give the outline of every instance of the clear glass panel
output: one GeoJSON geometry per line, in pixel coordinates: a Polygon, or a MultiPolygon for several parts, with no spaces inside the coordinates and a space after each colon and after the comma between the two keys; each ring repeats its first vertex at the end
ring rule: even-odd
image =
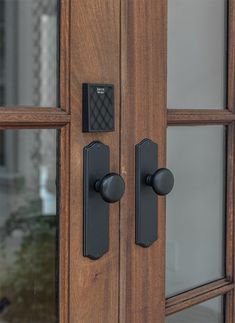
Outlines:
{"type": "Polygon", "coordinates": [[[189,109],[193,108],[204,109],[214,109],[225,108],[226,84],[226,46],[227,0],[168,0],[168,85],[167,89],[168,93],[168,108],[176,108],[189,109]]]}
{"type": "Polygon", "coordinates": [[[223,297],[219,297],[214,299],[213,299],[201,304],[195,306],[191,308],[184,310],[183,311],[168,317],[167,316],[166,323],[224,323],[224,314],[223,301],[223,297]]]}
{"type": "Polygon", "coordinates": [[[225,212],[225,132],[224,126],[199,126],[195,127],[168,127],[167,152],[167,164],[174,174],[175,178],[175,186],[172,192],[167,196],[167,259],[166,282],[166,292],[168,296],[190,289],[216,279],[223,277],[224,273],[224,250],[225,236],[224,232],[225,212]]]}
{"type": "Polygon", "coordinates": [[[0,207],[1,211],[0,220],[0,323],[58,323],[57,310],[58,253],[57,249],[58,221],[56,210],[56,130],[8,130],[0,132],[0,207]]]}
{"type": "Polygon", "coordinates": [[[9,106],[13,105],[26,106],[55,106],[59,103],[57,102],[58,64],[58,4],[59,0],[0,0],[0,105],[9,106]]]}

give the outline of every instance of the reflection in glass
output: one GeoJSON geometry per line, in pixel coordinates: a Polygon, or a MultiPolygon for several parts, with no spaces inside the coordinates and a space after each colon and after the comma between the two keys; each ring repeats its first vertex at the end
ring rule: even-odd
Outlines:
{"type": "Polygon", "coordinates": [[[220,109],[225,108],[226,84],[226,44],[227,32],[226,28],[227,20],[227,0],[168,0],[168,82],[167,86],[168,98],[168,108],[176,108],[189,109],[193,108],[204,109],[220,109]]]}
{"type": "Polygon", "coordinates": [[[224,241],[225,203],[224,199],[225,193],[225,130],[223,126],[197,126],[193,127],[168,127],[167,150],[167,167],[172,170],[175,177],[175,186],[173,191],[168,195],[167,202],[167,231],[167,246],[166,295],[170,296],[220,278],[224,276],[224,241]]]}
{"type": "Polygon", "coordinates": [[[56,309],[57,291],[57,240],[58,218],[56,212],[56,130],[8,130],[0,132],[1,137],[4,144],[1,152],[3,156],[0,168],[0,270],[0,323],[54,323],[58,322],[56,309]]]}
{"type": "Polygon", "coordinates": [[[58,14],[58,0],[0,0],[0,106],[7,106],[17,105],[30,106],[57,106],[58,60],[58,48],[57,44],[58,40],[58,30],[57,26],[58,14]]]}
{"type": "Polygon", "coordinates": [[[166,323],[224,323],[223,297],[219,297],[214,299],[213,299],[206,302],[185,310],[176,314],[170,316],[166,318],[166,323]]]}

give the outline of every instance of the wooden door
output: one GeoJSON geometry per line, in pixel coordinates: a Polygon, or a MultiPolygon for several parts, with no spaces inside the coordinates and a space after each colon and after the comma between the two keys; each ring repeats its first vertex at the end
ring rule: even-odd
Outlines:
{"type": "MultiPolygon", "coordinates": [[[[233,244],[234,228],[233,192],[234,188],[234,88],[234,52],[233,48],[234,0],[217,2],[221,9],[211,8],[224,14],[224,26],[228,25],[227,29],[219,25],[218,35],[224,32],[222,42],[224,69],[224,86],[227,99],[223,105],[213,106],[205,104],[195,109],[189,106],[175,107],[167,104],[167,94],[170,88],[167,79],[167,39],[169,35],[169,20],[169,7],[172,3],[160,0],[114,1],[75,1],[71,2],[70,47],[70,65],[71,77],[70,81],[71,133],[70,141],[71,147],[70,233],[70,289],[69,317],[72,322],[180,322],[198,320],[215,321],[211,312],[207,313],[214,305],[204,306],[205,302],[217,302],[219,306],[218,322],[234,322],[234,248],[233,244]],[[166,155],[167,143],[166,132],[174,126],[205,126],[221,126],[227,134],[223,142],[223,157],[227,160],[223,175],[224,181],[222,195],[226,193],[226,202],[220,214],[222,238],[221,243],[227,246],[221,260],[221,274],[183,290],[176,291],[173,296],[167,294],[165,284],[167,268],[166,249],[166,199],[158,196],[158,240],[151,246],[146,249],[135,244],[135,205],[135,146],[146,137],[158,144],[158,167],[165,167],[170,161],[166,155]],[[122,175],[126,184],[126,191],[120,203],[110,206],[110,250],[100,260],[92,261],[83,257],[82,250],[82,185],[82,176],[74,177],[74,173],[82,174],[82,148],[94,140],[99,140],[110,146],[112,170],[122,175]],[[115,87],[115,129],[114,133],[92,134],[82,134],[82,86],[83,82],[98,83],[113,83],[115,87]],[[226,228],[222,225],[226,221],[226,228]]],[[[180,186],[176,177],[175,190],[180,186]]],[[[203,128],[198,127],[199,132],[203,137],[203,128]]],[[[208,30],[213,30],[213,23],[208,30]]],[[[186,20],[184,29],[187,29],[186,20]]]]}
{"type": "Polygon", "coordinates": [[[114,0],[80,1],[75,0],[71,2],[70,50],[71,54],[70,65],[71,77],[70,81],[71,105],[71,158],[70,251],[70,322],[164,322],[164,201],[159,202],[160,222],[159,239],[151,248],[143,248],[135,245],[135,198],[134,194],[135,162],[135,145],[147,136],[159,144],[159,165],[163,167],[165,160],[165,137],[166,121],[165,96],[166,66],[165,62],[166,42],[166,5],[164,1],[118,1],[114,0]],[[120,204],[116,203],[110,206],[110,247],[108,253],[96,261],[83,257],[83,182],[82,173],[83,169],[82,154],[83,148],[94,140],[100,140],[110,147],[111,170],[122,175],[126,184],[126,190],[120,204]],[[115,131],[111,133],[82,133],[82,86],[84,82],[93,83],[110,83],[115,85],[115,131]]]}
{"type": "MultiPolygon", "coordinates": [[[[4,274],[0,283],[0,306],[0,320],[17,320],[33,322],[88,323],[181,323],[195,320],[208,323],[234,323],[234,97],[234,41],[235,1],[208,0],[209,6],[204,9],[202,0],[192,17],[184,10],[185,1],[181,0],[180,11],[171,0],[138,0],[24,0],[20,2],[1,0],[0,31],[5,50],[0,46],[0,83],[0,208],[8,213],[5,222],[0,222],[3,249],[9,246],[22,246],[6,266],[0,253],[0,263],[4,274]],[[125,182],[125,193],[120,202],[109,206],[109,250],[97,260],[84,257],[84,148],[94,141],[100,141],[110,148],[110,171],[121,175],[125,182]],[[209,25],[208,31],[215,32],[211,37],[205,31],[202,49],[210,42],[214,53],[220,53],[215,62],[221,65],[218,91],[212,89],[212,94],[219,93],[222,104],[198,106],[170,104],[169,98],[172,67],[181,66],[171,61],[171,56],[183,57],[185,75],[191,75],[190,60],[196,52],[197,68],[199,74],[211,67],[217,71],[210,55],[204,68],[199,68],[204,51],[196,51],[199,37],[191,37],[191,46],[178,46],[183,52],[173,50],[169,30],[179,26],[172,24],[172,13],[178,14],[183,25],[180,35],[193,26],[205,28],[211,17],[224,16],[219,25],[209,25]],[[144,248],[136,244],[136,145],[147,137],[158,145],[156,168],[171,166],[175,177],[175,186],[172,194],[167,197],[157,197],[158,238],[151,246],[144,248]],[[111,132],[83,132],[83,83],[113,84],[115,91],[115,130],[111,132]],[[190,254],[196,254],[203,270],[218,257],[220,272],[197,281],[194,275],[200,270],[196,267],[188,270],[187,263],[191,263],[190,254]],[[195,178],[182,186],[182,179],[189,178],[190,170],[203,185],[194,188],[194,195],[206,188],[205,198],[194,205],[196,198],[191,200],[191,183],[198,183],[195,178]],[[174,286],[178,286],[177,274],[183,271],[182,285],[171,294],[166,290],[170,286],[168,268],[173,272],[174,286]],[[207,144],[202,153],[202,164],[187,162],[202,144],[207,144]],[[198,251],[196,238],[203,229],[208,242],[198,251]],[[189,250],[186,258],[177,263],[178,255],[182,255],[182,242],[189,250]],[[210,224],[215,222],[219,233],[214,242],[210,224]],[[197,214],[177,208],[188,204],[197,214]],[[214,205],[213,212],[201,212],[206,205],[214,205]],[[208,160],[213,163],[213,167],[199,168],[208,160]],[[208,256],[209,262],[200,260],[203,253],[208,256]],[[174,232],[179,222],[184,231],[174,232]],[[189,141],[194,130],[196,134],[193,144],[189,141]],[[45,53],[52,43],[54,47],[49,55],[45,53]],[[181,158],[180,166],[174,161],[178,154],[181,158]],[[213,253],[205,253],[208,243],[213,253]],[[174,193],[187,191],[180,198],[174,193]],[[15,37],[12,25],[18,31],[15,37]],[[23,282],[17,286],[19,276],[23,282]],[[206,226],[204,221],[211,213],[206,226]],[[3,65],[7,66],[7,70],[1,71],[3,65]],[[195,24],[186,25],[191,19],[195,24]],[[212,155],[206,155],[207,151],[213,151],[212,155]],[[25,276],[33,278],[31,283],[25,276]],[[192,240],[196,243],[189,248],[192,240]],[[179,236],[186,240],[178,241],[179,236]]],[[[179,71],[172,87],[187,83],[179,71]]],[[[179,98],[188,92],[182,86],[179,98]]],[[[210,93],[210,86],[202,93],[210,93]]],[[[192,5],[195,1],[185,0],[192,5]]]]}

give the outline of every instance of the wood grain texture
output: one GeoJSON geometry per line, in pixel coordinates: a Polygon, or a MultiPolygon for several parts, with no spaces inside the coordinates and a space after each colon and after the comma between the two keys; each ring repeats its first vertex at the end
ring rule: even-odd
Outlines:
{"type": "Polygon", "coordinates": [[[168,109],[167,114],[167,119],[168,125],[201,125],[224,124],[229,124],[235,121],[235,115],[231,112],[227,110],[199,110],[193,109],[195,110],[179,109],[168,109]]]}
{"type": "Polygon", "coordinates": [[[83,257],[83,147],[95,140],[99,140],[110,147],[110,170],[119,173],[119,107],[120,57],[120,6],[118,0],[71,0],[71,80],[71,167],[70,172],[71,176],[70,209],[70,323],[118,323],[119,267],[119,203],[110,205],[110,251],[100,259],[96,261],[83,257]],[[90,134],[82,132],[82,86],[84,82],[95,83],[111,83],[115,85],[115,132],[90,134]]]}
{"type": "Polygon", "coordinates": [[[58,211],[60,219],[59,234],[59,253],[60,251],[59,260],[59,317],[59,323],[69,323],[69,233],[70,207],[69,203],[70,181],[70,126],[68,125],[60,130],[59,147],[59,153],[60,153],[58,169],[59,185],[58,191],[59,197],[59,207],[58,211]]]}
{"type": "Polygon", "coordinates": [[[201,295],[206,294],[210,291],[217,290],[215,289],[220,289],[226,286],[232,286],[232,282],[225,279],[222,279],[215,281],[199,287],[193,289],[182,293],[175,296],[169,297],[166,301],[166,308],[169,308],[176,305],[184,302],[187,300],[197,297],[201,295]]]}
{"type": "Polygon", "coordinates": [[[135,145],[145,138],[149,138],[157,143],[159,148],[159,157],[158,162],[161,167],[165,164],[166,101],[166,0],[144,0],[128,1],[122,0],[122,21],[121,26],[122,30],[121,53],[122,76],[121,81],[122,86],[121,133],[121,171],[126,183],[126,193],[121,202],[120,249],[120,322],[125,323],[160,323],[164,322],[165,308],[165,278],[164,274],[165,252],[165,198],[159,198],[158,216],[159,220],[159,238],[151,247],[145,248],[135,245],[135,145]]]}
{"type": "Polygon", "coordinates": [[[21,127],[25,128],[29,127],[40,128],[47,128],[60,127],[65,125],[70,122],[70,115],[58,108],[54,108],[26,107],[9,107],[5,108],[0,108],[0,127],[16,127],[20,128],[21,127]]]}

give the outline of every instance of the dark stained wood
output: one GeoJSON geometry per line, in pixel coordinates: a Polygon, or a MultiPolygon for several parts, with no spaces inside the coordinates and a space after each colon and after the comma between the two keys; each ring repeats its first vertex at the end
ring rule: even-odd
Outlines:
{"type": "Polygon", "coordinates": [[[59,58],[60,66],[60,74],[59,72],[60,78],[59,86],[60,92],[60,106],[62,110],[69,112],[70,110],[70,91],[69,93],[70,87],[70,8],[71,0],[61,0],[60,3],[60,40],[59,42],[60,46],[59,51],[60,49],[60,60],[59,58]]]}
{"type": "Polygon", "coordinates": [[[166,305],[166,315],[170,315],[178,312],[190,307],[206,301],[213,298],[227,293],[234,289],[234,284],[226,281],[227,280],[222,280],[217,283],[218,284],[214,283],[209,284],[205,287],[200,287],[196,289],[192,290],[181,295],[176,296],[171,298],[167,300],[166,305]]]}
{"type": "Polygon", "coordinates": [[[30,108],[18,107],[11,107],[7,108],[0,108],[0,127],[24,127],[22,128],[32,127],[36,128],[38,127],[42,128],[53,127],[60,127],[65,125],[70,122],[70,115],[58,108],[39,108],[34,107],[30,108]]]}
{"type": "Polygon", "coordinates": [[[59,239],[59,282],[59,313],[60,323],[69,323],[69,235],[70,213],[70,198],[69,194],[70,190],[70,133],[70,126],[68,125],[60,130],[59,149],[60,154],[59,161],[59,186],[59,216],[60,220],[59,239]]]}
{"type": "Polygon", "coordinates": [[[169,109],[167,112],[167,117],[168,125],[200,125],[221,124],[229,124],[235,121],[235,115],[227,110],[193,110],[169,109]]]}
{"type": "Polygon", "coordinates": [[[118,322],[119,297],[119,203],[110,206],[110,251],[100,259],[96,261],[83,257],[83,147],[94,140],[99,140],[110,146],[110,163],[111,171],[119,173],[119,102],[120,93],[119,89],[120,75],[120,2],[116,0],[71,0],[71,79],[70,83],[71,89],[71,161],[70,176],[71,180],[70,191],[70,316],[70,323],[114,323],[118,322]],[[115,106],[115,132],[95,134],[82,133],[82,86],[84,82],[114,83],[116,96],[115,106]]]}
{"type": "Polygon", "coordinates": [[[122,55],[121,60],[122,70],[121,139],[121,171],[126,183],[126,193],[121,202],[120,249],[120,322],[125,323],[136,322],[134,323],[153,322],[160,323],[164,322],[165,293],[164,274],[165,252],[165,198],[159,198],[159,238],[151,247],[145,248],[135,245],[135,144],[147,137],[159,144],[159,157],[158,161],[160,166],[165,166],[165,142],[166,120],[166,0],[148,0],[128,1],[122,0],[122,38],[121,49],[122,55]]]}

